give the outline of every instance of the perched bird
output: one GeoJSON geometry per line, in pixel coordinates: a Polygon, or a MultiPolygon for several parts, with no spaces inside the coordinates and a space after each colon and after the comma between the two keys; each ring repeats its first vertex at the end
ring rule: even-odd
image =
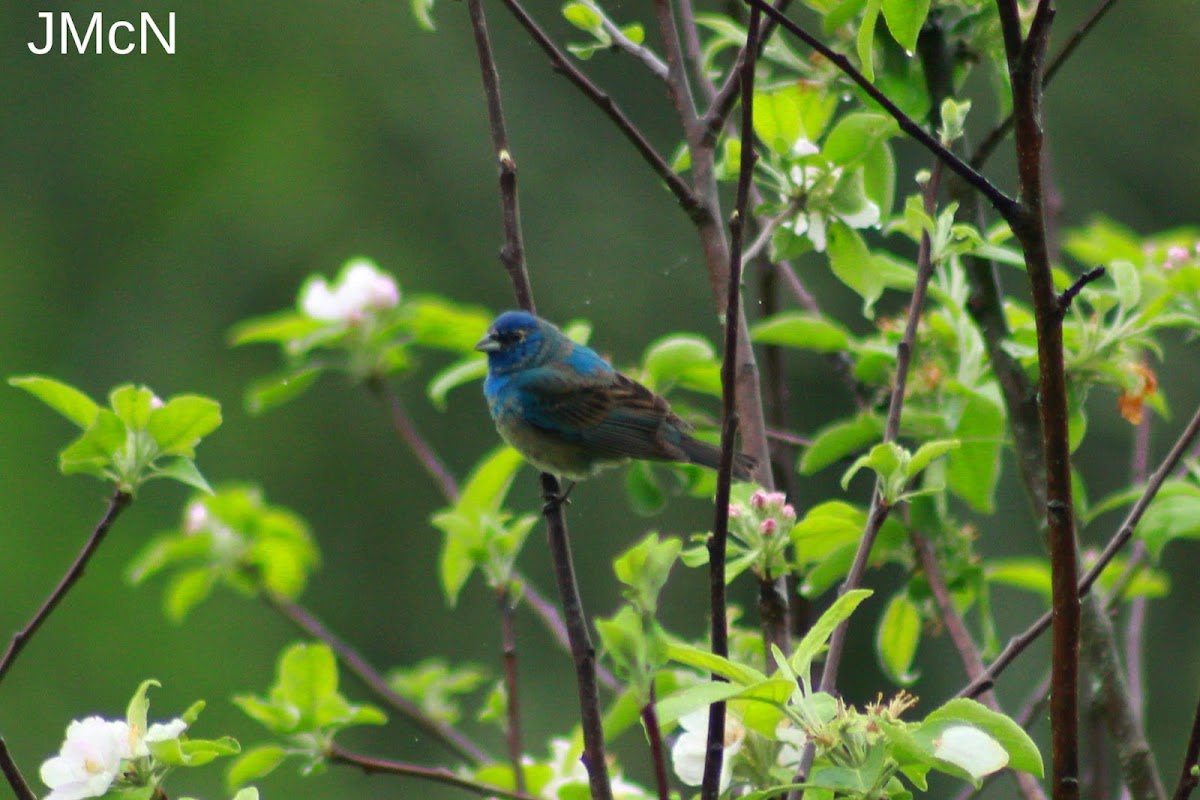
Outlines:
{"type": "MultiPolygon", "coordinates": [[[[720,449],[689,436],[690,426],[673,412],[665,399],[617,371],[591,349],[572,341],[554,325],[525,311],[509,311],[501,314],[474,348],[488,355],[488,371],[483,390],[500,435],[538,469],[573,480],[590,477],[602,468],[637,459],[693,463],[717,469],[720,449]]],[[[749,480],[756,460],[744,454],[735,454],[733,474],[738,480],[749,480]]]]}

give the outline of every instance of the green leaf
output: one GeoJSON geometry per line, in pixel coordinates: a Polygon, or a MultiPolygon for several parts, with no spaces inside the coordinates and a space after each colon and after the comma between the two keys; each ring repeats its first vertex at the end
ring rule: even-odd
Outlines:
{"type": "Polygon", "coordinates": [[[93,422],[85,432],[60,452],[59,459],[60,471],[64,474],[86,473],[106,478],[104,469],[111,461],[115,453],[125,446],[128,434],[124,424],[111,410],[100,408],[97,413],[93,422]]]}
{"type": "Polygon", "coordinates": [[[1026,732],[1013,720],[1000,713],[992,711],[978,702],[965,698],[955,698],[929,714],[921,725],[923,730],[933,722],[960,722],[975,726],[995,739],[1010,755],[1010,768],[1027,772],[1041,778],[1045,772],[1039,750],[1026,732]]]}
{"type": "Polygon", "coordinates": [[[410,0],[410,8],[414,18],[422,29],[428,32],[432,32],[436,30],[436,26],[432,16],[432,11],[435,0],[410,0]]]}
{"type": "Polygon", "coordinates": [[[652,516],[658,514],[666,507],[667,499],[665,492],[655,476],[653,468],[648,462],[639,460],[630,464],[625,476],[626,490],[632,505],[636,513],[646,516],[652,516]]]}
{"type": "Polygon", "coordinates": [[[803,682],[806,694],[812,694],[810,669],[812,662],[825,647],[837,626],[850,617],[859,604],[874,593],[870,590],[856,589],[848,592],[837,598],[810,628],[795,648],[788,661],[790,668],[803,682]]]}
{"type": "Polygon", "coordinates": [[[1145,543],[1152,558],[1159,560],[1167,543],[1178,538],[1200,539],[1200,487],[1182,480],[1168,480],[1163,485],[1146,511],[1135,532],[1145,543]]]}
{"type": "Polygon", "coordinates": [[[905,50],[910,57],[914,54],[919,34],[930,8],[930,0],[882,0],[882,10],[887,26],[896,40],[905,50]]]}
{"type": "Polygon", "coordinates": [[[480,307],[457,304],[436,296],[419,296],[411,299],[404,304],[405,324],[411,331],[414,341],[422,346],[447,350],[465,355],[473,354],[475,345],[491,323],[494,315],[480,307]]]}
{"type": "Polygon", "coordinates": [[[851,419],[836,422],[818,431],[800,459],[799,470],[803,475],[811,475],[852,454],[882,437],[884,430],[883,420],[875,413],[865,412],[851,419]]]}
{"type": "Polygon", "coordinates": [[[903,473],[908,457],[906,450],[893,442],[886,442],[874,446],[869,452],[858,459],[852,465],[843,475],[840,482],[843,490],[847,489],[850,482],[860,469],[868,468],[875,472],[885,484],[891,484],[904,477],[903,473]]]}
{"type": "Polygon", "coordinates": [[[714,388],[720,394],[719,360],[713,346],[700,336],[675,334],[656,341],[647,350],[643,359],[643,365],[648,378],[648,387],[660,392],[665,391],[677,383],[684,383],[691,376],[696,383],[696,378],[702,376],[698,383],[710,391],[714,388]],[[717,381],[713,387],[714,376],[717,381]]]}
{"type": "Polygon", "coordinates": [[[502,446],[488,455],[475,468],[468,477],[462,488],[460,498],[455,507],[462,511],[486,511],[498,512],[508,492],[517,471],[524,461],[516,450],[507,446],[502,446]]]}
{"type": "Polygon", "coordinates": [[[755,92],[754,98],[753,123],[755,132],[769,149],[783,156],[792,155],[792,149],[799,139],[807,137],[801,113],[801,90],[797,83],[776,90],[755,92]]]}
{"type": "Polygon", "coordinates": [[[461,590],[484,556],[484,536],[477,516],[448,511],[433,515],[433,524],[444,533],[443,544],[439,559],[439,574],[440,582],[448,604],[451,608],[455,607],[461,590]]]}
{"type": "Polygon", "coordinates": [[[239,743],[231,737],[223,737],[216,740],[194,739],[175,739],[153,742],[147,742],[147,746],[153,756],[160,762],[169,766],[200,767],[218,758],[239,754],[241,750],[239,743]]]}
{"type": "Polygon", "coordinates": [[[196,395],[180,395],[172,398],[163,406],[154,410],[150,415],[146,429],[156,441],[163,454],[193,457],[195,444],[218,427],[222,420],[219,403],[209,398],[196,395]]]}
{"type": "Polygon", "coordinates": [[[921,636],[922,620],[918,608],[904,592],[894,596],[889,602],[880,621],[876,638],[876,650],[885,672],[892,681],[903,686],[911,685],[918,677],[919,673],[910,672],[921,636]]]}
{"type": "Polygon", "coordinates": [[[985,568],[985,577],[988,582],[1008,586],[1037,594],[1049,605],[1051,597],[1051,575],[1048,561],[1043,558],[1030,557],[1024,558],[992,559],[987,562],[985,568]]]}
{"type": "Polygon", "coordinates": [[[125,424],[128,429],[138,431],[145,429],[153,407],[155,396],[151,390],[143,386],[139,387],[129,384],[115,388],[109,395],[110,405],[113,411],[125,424]]]}
{"type": "Polygon", "coordinates": [[[671,641],[666,644],[666,658],[702,671],[714,673],[743,686],[750,686],[767,680],[767,676],[749,666],[740,664],[707,651],[678,641],[671,641]]]}
{"type": "Polygon", "coordinates": [[[301,711],[301,724],[321,725],[323,712],[333,698],[337,696],[338,680],[336,660],[332,651],[327,645],[299,643],[285,650],[278,664],[277,687],[281,700],[301,711]]]}
{"type": "Polygon", "coordinates": [[[227,782],[232,790],[250,781],[266,776],[275,770],[286,758],[288,754],[286,749],[278,745],[268,744],[249,749],[234,761],[227,774],[227,782]]]}
{"type": "Polygon", "coordinates": [[[1006,414],[1003,406],[986,393],[967,390],[967,399],[953,434],[962,445],[948,455],[946,476],[949,489],[969,504],[974,510],[990,514],[994,508],[994,498],[1000,475],[1002,449],[1006,433],[1006,414]]]}
{"type": "Polygon", "coordinates": [[[213,490],[191,459],[184,457],[179,457],[162,466],[155,468],[154,473],[149,477],[156,478],[168,478],[192,487],[208,494],[213,494],[213,490]]]}
{"type": "Polygon", "coordinates": [[[284,343],[303,339],[326,327],[328,323],[314,319],[298,311],[289,310],[248,320],[235,324],[230,331],[229,338],[231,345],[237,346],[254,343],[284,343]]]}
{"type": "Polygon", "coordinates": [[[451,390],[465,384],[480,380],[487,375],[487,361],[484,355],[472,355],[452,363],[435,374],[428,384],[426,394],[435,408],[440,411],[445,411],[447,406],[446,397],[451,390]]]}
{"type": "Polygon", "coordinates": [[[823,353],[836,352],[848,349],[851,339],[850,333],[842,326],[817,314],[809,312],[783,312],[764,319],[750,327],[751,340],[764,344],[783,345],[823,353]]]}
{"type": "Polygon", "coordinates": [[[1121,308],[1128,310],[1135,309],[1141,297],[1141,289],[1140,278],[1136,267],[1132,262],[1124,260],[1115,260],[1108,265],[1107,270],[1115,283],[1118,300],[1121,308]]]}
{"type": "Polygon", "coordinates": [[[172,578],[164,595],[164,613],[171,622],[178,624],[182,622],[190,611],[209,597],[218,577],[217,573],[209,567],[198,567],[179,572],[172,578]]]}
{"type": "Polygon", "coordinates": [[[663,586],[682,549],[682,543],[678,538],[670,537],[662,539],[653,531],[614,560],[614,571],[618,579],[632,591],[631,598],[640,610],[653,615],[657,605],[657,597],[663,586]]]}
{"type": "Polygon", "coordinates": [[[84,393],[69,385],[48,377],[35,375],[9,377],[8,383],[33,395],[83,430],[93,425],[100,407],[84,393]]]}
{"type": "Polygon", "coordinates": [[[900,132],[896,122],[886,114],[865,111],[849,113],[841,119],[830,133],[822,148],[822,153],[830,162],[847,168],[856,167],[873,150],[889,138],[900,132]]]}
{"type": "Polygon", "coordinates": [[[874,70],[873,57],[875,28],[881,9],[881,0],[868,0],[862,23],[857,34],[856,43],[857,52],[860,60],[860,69],[867,80],[874,80],[874,70]]]}
{"type": "Polygon", "coordinates": [[[244,395],[244,405],[248,413],[257,416],[284,404],[300,396],[312,386],[324,371],[321,367],[314,366],[256,380],[249,385],[244,395]]]}
{"type": "Polygon", "coordinates": [[[841,220],[832,219],[827,230],[827,250],[832,270],[839,279],[863,298],[863,315],[869,318],[873,317],[872,307],[888,285],[878,263],[872,256],[860,234],[841,220]]]}
{"type": "Polygon", "coordinates": [[[148,729],[148,714],[149,702],[147,696],[148,689],[152,686],[161,688],[161,683],[154,679],[146,679],[139,685],[129,703],[126,712],[126,721],[131,728],[144,732],[148,729]]]}
{"type": "Polygon", "coordinates": [[[959,448],[962,444],[957,440],[937,440],[922,444],[917,451],[913,454],[905,466],[904,473],[906,478],[912,479],[923,471],[935,460],[959,448]]]}
{"type": "Polygon", "coordinates": [[[562,9],[562,14],[571,24],[580,29],[592,33],[603,31],[603,17],[590,3],[582,2],[572,2],[566,4],[562,9]]]}

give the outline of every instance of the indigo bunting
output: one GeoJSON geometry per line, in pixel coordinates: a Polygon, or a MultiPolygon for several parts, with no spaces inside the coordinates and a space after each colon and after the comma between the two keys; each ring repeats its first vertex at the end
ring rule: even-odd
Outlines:
{"type": "MultiPolygon", "coordinates": [[[[539,470],[574,480],[590,477],[602,468],[637,459],[693,463],[716,469],[719,461],[719,448],[689,436],[690,426],[672,411],[666,400],[616,370],[588,347],[575,343],[552,324],[524,311],[509,311],[500,315],[474,349],[487,353],[489,367],[483,390],[492,416],[502,437],[539,470]]],[[[735,454],[734,477],[748,481],[756,461],[746,454],[735,454]]]]}

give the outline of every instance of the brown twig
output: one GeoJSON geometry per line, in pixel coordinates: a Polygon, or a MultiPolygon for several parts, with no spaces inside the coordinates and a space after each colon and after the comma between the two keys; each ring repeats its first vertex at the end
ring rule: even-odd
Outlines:
{"type": "Polygon", "coordinates": [[[670,787],[667,774],[666,761],[661,730],[657,717],[656,706],[656,691],[653,678],[650,682],[648,704],[643,708],[641,716],[649,744],[651,757],[659,800],[670,800],[670,787]]]}
{"type": "Polygon", "coordinates": [[[413,453],[419,462],[438,485],[444,497],[451,503],[456,502],[459,496],[459,488],[453,475],[430,445],[422,436],[404,407],[394,387],[382,376],[374,376],[368,380],[368,386],[372,392],[383,401],[388,408],[393,428],[413,453]]]}
{"type": "Polygon", "coordinates": [[[559,49],[545,32],[527,12],[518,0],[501,0],[510,12],[549,58],[555,70],[566,77],[570,81],[612,121],[669,189],[683,208],[692,217],[705,213],[690,188],[671,168],[636,125],[621,110],[609,95],[598,87],[559,49]]]}
{"type": "Polygon", "coordinates": [[[447,746],[460,757],[476,763],[489,763],[493,760],[490,754],[456,728],[427,714],[418,706],[396,692],[378,670],[371,665],[358,651],[331,631],[314,615],[302,606],[274,593],[263,592],[258,596],[263,602],[310,637],[324,642],[335,652],[343,665],[377,696],[419,728],[447,746]]]}
{"type": "Polygon", "coordinates": [[[1200,758],[1200,703],[1198,703],[1196,709],[1188,742],[1186,747],[1180,776],[1171,800],[1188,800],[1192,792],[1200,783],[1200,775],[1197,771],[1200,758]]]}
{"type": "Polygon", "coordinates": [[[357,767],[367,774],[385,774],[408,777],[453,787],[484,797],[498,797],[510,800],[537,800],[533,796],[521,791],[515,791],[471,780],[442,767],[430,767],[369,757],[348,751],[336,745],[332,745],[326,755],[330,763],[357,767]]]}
{"type": "Polygon", "coordinates": [[[0,658],[0,682],[28,642],[83,574],[88,562],[105,537],[115,519],[132,501],[131,495],[118,489],[110,498],[105,512],[73,562],[32,618],[21,629],[14,633],[6,650],[0,658]]]}
{"type": "Polygon", "coordinates": [[[36,796],[25,780],[19,768],[13,759],[3,738],[0,736],[0,768],[18,800],[37,800],[36,796]]]}
{"type": "Polygon", "coordinates": [[[518,665],[515,623],[515,610],[507,583],[496,591],[496,595],[501,621],[502,658],[506,696],[506,707],[507,723],[505,729],[505,736],[510,762],[514,775],[517,792],[526,792],[525,770],[522,761],[522,736],[519,694],[518,665]]]}
{"type": "MultiPolygon", "coordinates": [[[[730,220],[729,279],[726,291],[725,332],[721,371],[722,393],[722,414],[721,451],[717,478],[713,532],[708,541],[710,606],[710,641],[712,653],[722,657],[728,657],[728,632],[726,590],[726,557],[733,460],[738,422],[737,406],[738,337],[741,302],[742,244],[751,180],[756,156],[753,139],[753,106],[754,70],[761,15],[753,10],[749,22],[745,49],[748,54],[740,74],[742,105],[741,129],[743,142],[734,211],[730,220]]],[[[724,701],[710,705],[701,793],[702,800],[715,800],[719,795],[724,752],[726,709],[724,701]]],[[[763,471],[769,472],[770,464],[762,466],[763,471]]],[[[715,674],[712,680],[724,680],[715,674]]],[[[659,5],[665,5],[665,0],[657,0],[659,5]]]]}

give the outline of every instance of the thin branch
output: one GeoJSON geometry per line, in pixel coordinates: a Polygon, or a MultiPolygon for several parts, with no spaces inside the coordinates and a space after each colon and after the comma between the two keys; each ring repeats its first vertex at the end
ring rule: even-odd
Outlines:
{"type": "Polygon", "coordinates": [[[12,789],[17,800],[37,800],[36,796],[25,780],[19,768],[13,759],[4,739],[0,736],[0,768],[12,789]]]}
{"type": "Polygon", "coordinates": [[[571,62],[527,12],[518,0],[501,0],[510,12],[549,58],[555,70],[562,74],[573,84],[614,123],[675,196],[681,207],[694,219],[706,213],[687,183],[675,173],[636,125],[625,115],[608,94],[599,88],[571,62]]]}
{"type": "MultiPolygon", "coordinates": [[[[722,395],[722,427],[712,536],[708,539],[710,606],[710,636],[712,653],[722,657],[728,657],[728,630],[726,592],[726,557],[733,460],[738,421],[737,410],[737,384],[739,321],[741,304],[742,244],[751,180],[756,156],[753,139],[753,105],[754,71],[761,16],[757,11],[752,11],[748,27],[746,49],[748,55],[740,73],[742,104],[741,127],[743,142],[734,210],[730,220],[729,273],[726,295],[724,348],[721,369],[722,395]]],[[[726,722],[726,707],[724,701],[710,705],[701,794],[702,800],[716,800],[720,793],[726,722]]],[[[767,463],[762,470],[769,473],[771,467],[767,463]]],[[[714,674],[713,681],[725,680],[714,674]]]]}
{"type": "Polygon", "coordinates": [[[651,757],[659,800],[670,800],[670,787],[667,774],[662,735],[656,712],[656,691],[653,679],[651,678],[647,705],[643,708],[641,716],[649,744],[651,757]]]}
{"type": "Polygon", "coordinates": [[[688,77],[685,59],[671,0],[653,0],[653,4],[656,20],[663,43],[668,67],[667,85],[669,94],[681,122],[689,147],[694,147],[699,141],[700,132],[698,113],[688,77]]]}
{"type": "Polygon", "coordinates": [[[858,85],[890,115],[895,119],[903,131],[927,149],[939,160],[984,195],[1000,215],[1012,224],[1018,215],[1019,209],[1018,203],[991,183],[986,178],[949,150],[904,112],[870,81],[843,55],[834,51],[814,36],[763,0],[742,0],[761,9],[792,34],[835,64],[843,73],[858,85]]]}
{"type": "Polygon", "coordinates": [[[1098,266],[1080,275],[1073,283],[1056,298],[1059,314],[1062,315],[1066,313],[1074,299],[1082,290],[1086,286],[1103,276],[1106,272],[1105,266],[1098,266]]]}
{"type": "Polygon", "coordinates": [[[369,774],[385,774],[408,777],[461,789],[482,797],[498,797],[510,800],[537,800],[533,796],[521,791],[515,791],[471,780],[442,767],[428,767],[407,763],[369,757],[348,751],[336,745],[332,745],[326,755],[328,762],[356,767],[369,774]]]}
{"type": "Polygon", "coordinates": [[[370,379],[367,384],[371,391],[385,403],[388,408],[393,428],[413,453],[429,475],[435,480],[446,500],[451,503],[456,502],[459,496],[459,488],[453,475],[430,445],[422,436],[404,407],[394,387],[385,378],[376,376],[370,379]]]}
{"type": "Polygon", "coordinates": [[[505,736],[510,762],[515,778],[517,792],[526,792],[525,770],[522,761],[522,733],[519,694],[518,665],[515,622],[515,610],[508,586],[506,583],[496,594],[501,621],[502,658],[506,696],[507,723],[505,729],[505,736]]]}
{"type": "Polygon", "coordinates": [[[666,82],[668,78],[668,66],[649,48],[630,39],[618,25],[601,12],[601,23],[603,30],[607,33],[615,47],[642,62],[645,67],[656,77],[666,82]]]}
{"type": "Polygon", "coordinates": [[[545,504],[544,511],[547,527],[548,541],[575,667],[584,745],[583,760],[588,773],[592,800],[612,800],[596,677],[596,654],[590,638],[587,620],[579,593],[563,511],[564,502],[557,479],[549,473],[541,473],[541,482],[545,504]]]}
{"type": "Polygon", "coordinates": [[[105,537],[115,519],[132,501],[131,495],[118,489],[110,498],[105,512],[73,562],[43,603],[24,627],[14,633],[6,650],[0,660],[0,682],[28,642],[83,574],[88,562],[105,537]]]}
{"type": "Polygon", "coordinates": [[[1200,703],[1198,703],[1196,709],[1189,739],[1186,747],[1180,776],[1172,800],[1188,800],[1192,792],[1200,783],[1200,773],[1197,765],[1200,758],[1200,703]]]}
{"type": "Polygon", "coordinates": [[[504,118],[499,79],[491,46],[482,0],[469,0],[468,9],[481,72],[493,148],[499,169],[500,194],[505,242],[500,252],[500,258],[510,277],[519,306],[532,313],[536,311],[526,266],[520,214],[516,164],[510,149],[504,118]]]}
{"type": "MultiPolygon", "coordinates": [[[[905,331],[897,348],[895,381],[891,394],[883,441],[894,442],[898,437],[906,385],[919,322],[924,305],[925,296],[933,271],[931,256],[931,244],[928,232],[923,232],[918,252],[917,274],[906,321],[905,331]]],[[[839,597],[858,587],[862,581],[874,542],[891,509],[877,486],[868,515],[866,527],[848,574],[839,589],[839,597]]],[[[820,691],[831,693],[835,691],[838,672],[849,621],[843,621],[835,630],[830,640],[820,684],[820,691]]],[[[940,184],[942,161],[935,161],[930,178],[924,190],[925,213],[932,214],[935,208],[935,198],[940,184]]]]}
{"type": "MultiPolygon", "coordinates": [[[[1200,432],[1200,407],[1170,451],[1152,475],[1145,489],[1096,561],[1080,581],[1078,589],[1080,596],[1088,592],[1103,570],[1129,540],[1145,512],[1164,483],[1200,432]]],[[[1027,629],[1013,637],[980,678],[971,682],[959,692],[958,696],[974,697],[993,684],[1000,673],[1050,625],[1052,613],[1046,612],[1027,629]]]]}
{"type": "Polygon", "coordinates": [[[702,46],[699,36],[699,26],[697,25],[693,0],[678,0],[680,23],[683,33],[683,40],[685,60],[690,68],[693,76],[698,83],[703,94],[710,102],[716,93],[716,88],[704,69],[702,46]]]}
{"type": "MultiPolygon", "coordinates": [[[[1053,78],[1083,40],[1115,4],[1118,0],[1103,0],[1075,30],[1060,50],[1047,65],[1042,81],[1043,90],[1047,87],[1053,78]]],[[[969,160],[972,167],[979,170],[1013,128],[1013,117],[1011,113],[982,139],[969,160]]]]}
{"type": "Polygon", "coordinates": [[[427,715],[421,708],[396,692],[378,670],[373,666],[354,648],[331,631],[313,614],[302,606],[277,594],[262,591],[258,596],[266,605],[278,613],[307,635],[328,645],[337,655],[342,664],[378,697],[422,730],[446,746],[463,759],[477,763],[489,763],[494,759],[488,752],[451,725],[427,715]]]}

